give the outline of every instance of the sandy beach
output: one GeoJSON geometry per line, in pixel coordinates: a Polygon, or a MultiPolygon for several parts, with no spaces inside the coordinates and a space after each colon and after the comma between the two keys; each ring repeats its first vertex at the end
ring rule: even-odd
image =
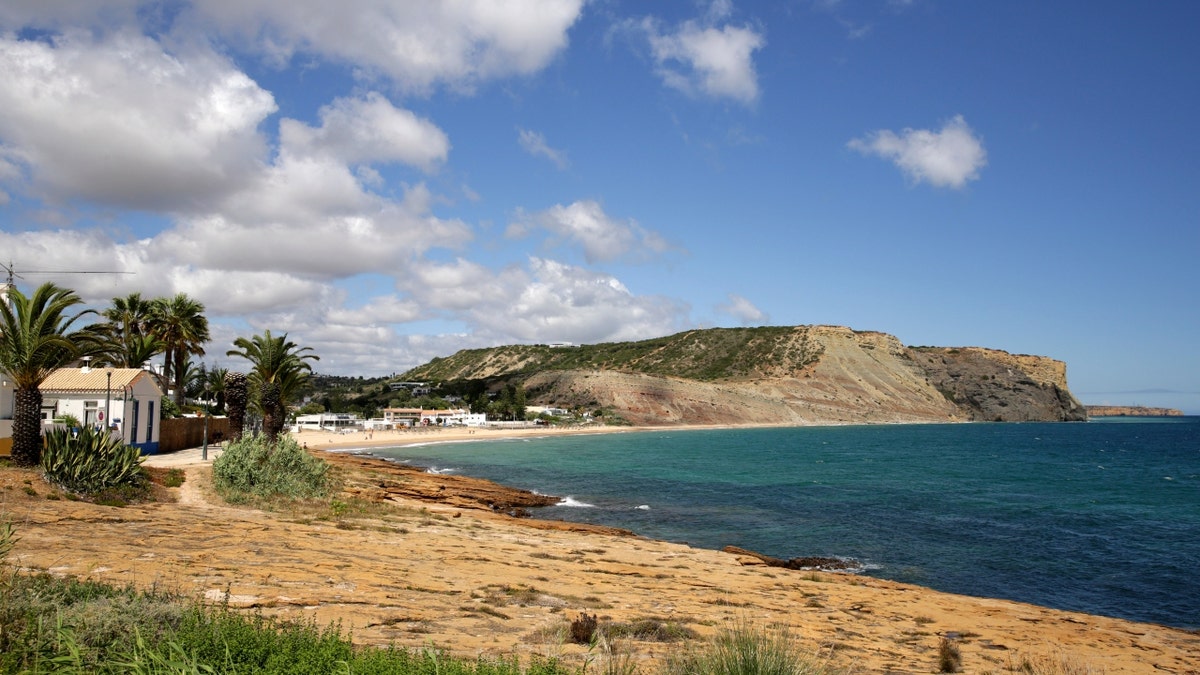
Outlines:
{"type": "MultiPolygon", "coordinates": [[[[23,568],[146,586],[165,585],[232,606],[285,617],[340,622],[359,644],[442,647],[460,655],[535,654],[557,656],[582,664],[588,649],[565,640],[566,626],[581,613],[597,615],[603,628],[649,621],[679,626],[703,636],[736,622],[785,626],[805,646],[856,672],[936,673],[939,641],[948,637],[961,648],[964,672],[1002,672],[1028,659],[1064,659],[1074,666],[1109,673],[1200,673],[1200,635],[1186,631],[999,600],[952,595],[910,585],[840,573],[785,570],[762,565],[753,558],[641,538],[632,534],[560,522],[508,517],[487,505],[503,498],[503,487],[462,476],[441,476],[340,451],[326,455],[344,480],[340,514],[272,513],[226,505],[211,492],[211,463],[221,450],[214,446],[202,462],[199,449],[150,458],[146,465],[183,468],[188,480],[173,492],[177,501],[116,509],[25,494],[11,472],[0,474],[0,511],[11,514],[22,538],[9,561],[23,568]]],[[[453,430],[342,435],[305,433],[296,438],[311,449],[336,450],[551,434],[629,431],[604,428],[592,430],[453,430]]],[[[645,665],[680,645],[645,639],[624,639],[618,647],[645,665]]]]}

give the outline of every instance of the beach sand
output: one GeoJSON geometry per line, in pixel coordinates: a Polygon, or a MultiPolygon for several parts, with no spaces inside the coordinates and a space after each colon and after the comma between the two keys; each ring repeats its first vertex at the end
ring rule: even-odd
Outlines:
{"type": "MultiPolygon", "coordinates": [[[[549,655],[582,664],[590,652],[565,638],[568,624],[581,613],[596,615],[602,627],[652,620],[683,626],[703,636],[736,623],[784,626],[806,647],[856,672],[936,673],[939,641],[948,637],[960,648],[964,672],[1001,672],[1027,659],[1066,659],[1076,666],[1109,673],[1200,673],[1200,633],[997,600],[953,595],[910,585],[840,573],[791,571],[763,566],[750,558],[642,538],[615,530],[506,516],[493,507],[522,493],[463,476],[442,476],[341,452],[327,455],[346,482],[340,514],[272,513],[226,505],[212,494],[210,465],[221,449],[211,447],[207,463],[196,449],[149,459],[148,465],[182,467],[188,480],[174,491],[177,501],[116,509],[26,495],[12,470],[0,473],[0,512],[11,514],[21,538],[9,561],[23,568],[124,583],[174,587],[203,598],[282,617],[337,621],[360,644],[441,647],[459,655],[549,655]]],[[[335,450],[571,432],[533,429],[379,433],[368,435],[299,434],[296,439],[314,449],[335,450]]],[[[645,666],[681,644],[629,639],[618,647],[645,666]]]]}

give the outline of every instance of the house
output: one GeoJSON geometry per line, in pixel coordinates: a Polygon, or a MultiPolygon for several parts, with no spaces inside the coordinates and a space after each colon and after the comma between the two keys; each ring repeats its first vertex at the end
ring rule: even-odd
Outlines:
{"type": "Polygon", "coordinates": [[[146,370],[135,368],[90,368],[86,365],[81,368],[64,368],[56,370],[41,383],[43,426],[51,426],[64,415],[71,415],[87,426],[106,426],[121,437],[124,443],[139,448],[143,454],[155,454],[159,447],[162,390],[154,376],[146,370]]]}

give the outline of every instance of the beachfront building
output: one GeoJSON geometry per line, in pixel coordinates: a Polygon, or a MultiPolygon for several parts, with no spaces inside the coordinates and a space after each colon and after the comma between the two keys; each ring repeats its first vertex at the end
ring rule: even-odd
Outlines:
{"type": "Polygon", "coordinates": [[[549,406],[550,407],[538,406],[526,406],[526,412],[535,415],[540,415],[544,414],[549,416],[558,417],[566,417],[571,414],[569,410],[565,408],[549,406]]]}
{"type": "Polygon", "coordinates": [[[342,433],[351,433],[355,431],[360,431],[365,427],[363,419],[356,413],[317,413],[319,414],[298,415],[292,427],[292,432],[319,431],[342,433]]]}
{"type": "Polygon", "coordinates": [[[426,426],[453,426],[482,427],[487,424],[486,414],[480,413],[473,413],[465,409],[443,410],[426,410],[419,408],[386,408],[382,411],[384,424],[388,428],[396,428],[426,426]]]}
{"type": "Polygon", "coordinates": [[[63,417],[69,415],[85,426],[106,427],[113,433],[119,435],[124,443],[139,448],[144,455],[158,453],[162,391],[155,376],[146,370],[135,368],[91,368],[85,365],[81,368],[62,368],[55,371],[43,381],[39,388],[42,394],[42,418],[44,427],[51,427],[61,423],[63,417]]]}

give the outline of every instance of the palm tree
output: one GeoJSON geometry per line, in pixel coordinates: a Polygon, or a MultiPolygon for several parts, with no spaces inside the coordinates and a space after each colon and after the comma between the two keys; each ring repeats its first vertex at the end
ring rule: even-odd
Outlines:
{"type": "Polygon", "coordinates": [[[112,306],[100,313],[108,322],[90,327],[97,336],[86,351],[97,358],[99,364],[130,368],[141,368],[154,356],[165,351],[165,343],[150,332],[155,305],[154,301],[143,299],[140,293],[133,293],[125,297],[113,297],[112,306]]]}
{"type": "Polygon", "coordinates": [[[210,340],[208,320],[203,314],[205,306],[182,292],[171,298],[158,298],[154,300],[149,332],[162,341],[166,355],[164,361],[164,379],[173,387],[175,404],[182,409],[184,403],[188,356],[193,355],[205,355],[203,345],[210,340]]]}
{"type": "Polygon", "coordinates": [[[121,342],[129,342],[132,337],[149,334],[154,310],[155,302],[151,300],[144,300],[139,293],[133,293],[124,298],[118,297],[112,298],[112,306],[101,313],[104,318],[117,330],[121,333],[121,342]]]}
{"type": "Polygon", "coordinates": [[[207,394],[206,398],[210,399],[214,403],[210,407],[210,412],[219,415],[224,414],[225,410],[225,388],[226,376],[228,372],[226,368],[214,368],[207,371],[204,385],[204,390],[207,394]]]}
{"type": "Polygon", "coordinates": [[[42,396],[39,386],[53,371],[70,363],[79,353],[79,331],[72,331],[71,326],[79,318],[92,312],[88,310],[71,316],[66,312],[83,301],[74,291],[46,283],[36,289],[31,297],[27,297],[14,287],[8,290],[9,303],[0,303],[0,370],[4,371],[14,384],[14,407],[12,437],[12,455],[15,462],[34,466],[40,462],[41,446],[41,412],[42,396]]]}
{"type": "Polygon", "coordinates": [[[256,335],[249,339],[238,337],[233,344],[241,350],[229,350],[226,355],[243,357],[252,363],[250,378],[258,393],[258,404],[263,417],[263,430],[269,440],[274,441],[282,430],[285,419],[284,415],[288,398],[296,392],[311,371],[311,366],[305,360],[320,360],[308,347],[300,348],[294,343],[287,340],[287,334],[276,337],[267,329],[263,335],[256,335]]]}

